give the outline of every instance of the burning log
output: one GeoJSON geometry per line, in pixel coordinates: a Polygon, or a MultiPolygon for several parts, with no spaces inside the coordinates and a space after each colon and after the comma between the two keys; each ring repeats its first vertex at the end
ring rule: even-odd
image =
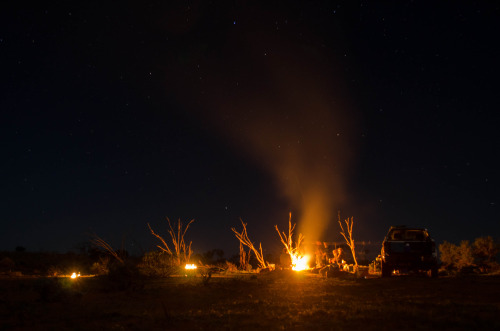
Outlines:
{"type": "Polygon", "coordinates": [[[191,220],[183,230],[182,222],[179,219],[177,223],[177,231],[174,231],[169,219],[166,218],[170,229],[169,231],[174,247],[175,255],[171,250],[165,240],[159,235],[154,232],[149,223],[148,222],[148,226],[152,234],[156,237],[162,242],[163,246],[157,245],[158,248],[171,255],[175,256],[176,260],[176,265],[181,265],[181,263],[189,261],[192,253],[191,247],[192,241],[187,246],[185,243],[184,237],[190,225],[195,220],[191,220]]]}
{"type": "MultiPolygon", "coordinates": [[[[257,250],[251,240],[249,239],[246,228],[247,224],[240,220],[242,224],[243,228],[240,234],[235,228],[231,228],[232,232],[233,231],[240,242],[240,254],[241,252],[241,244],[245,245],[246,246],[251,250],[249,251],[253,251],[257,259],[260,268],[267,268],[267,264],[265,260],[263,255],[261,243],[259,243],[259,250],[257,250]]],[[[248,258],[250,254],[248,252],[248,258]]],[[[241,255],[240,258],[241,260],[241,255]]]]}
{"type": "Polygon", "coordinates": [[[289,222],[288,235],[284,232],[280,232],[277,225],[275,225],[275,228],[278,233],[279,237],[291,259],[292,269],[298,271],[303,270],[308,268],[308,255],[300,255],[300,248],[304,238],[300,233],[294,248],[293,245],[293,241],[292,237],[296,224],[291,225],[291,213],[289,213],[289,222]]]}

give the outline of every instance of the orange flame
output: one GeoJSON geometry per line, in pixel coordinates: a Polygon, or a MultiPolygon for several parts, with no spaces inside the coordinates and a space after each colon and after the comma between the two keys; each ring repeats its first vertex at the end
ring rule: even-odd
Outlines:
{"type": "Polygon", "coordinates": [[[308,263],[309,257],[308,255],[303,255],[293,254],[295,255],[291,255],[292,265],[292,270],[299,271],[309,269],[308,263]]]}
{"type": "Polygon", "coordinates": [[[186,270],[192,270],[197,269],[197,266],[194,264],[186,264],[185,267],[186,270]]]}

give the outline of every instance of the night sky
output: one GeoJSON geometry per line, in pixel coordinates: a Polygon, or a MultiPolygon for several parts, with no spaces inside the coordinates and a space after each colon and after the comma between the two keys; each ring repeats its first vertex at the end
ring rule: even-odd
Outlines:
{"type": "Polygon", "coordinates": [[[289,211],[308,240],[341,241],[336,215],[355,218],[354,238],[381,242],[390,225],[426,226],[439,243],[491,235],[498,239],[500,227],[499,156],[499,111],[500,8],[492,2],[459,2],[398,1],[396,5],[383,1],[285,1],[280,3],[244,1],[145,1],[135,2],[77,1],[14,1],[0,5],[0,123],[2,162],[0,251],[23,246],[29,251],[70,251],[89,239],[88,233],[96,233],[117,248],[122,245],[133,254],[153,249],[157,241],[147,230],[148,221],[158,233],[167,235],[166,217],[173,221],[195,219],[187,234],[196,253],[219,247],[229,256],[238,251],[238,242],[231,230],[244,220],[252,241],[262,242],[266,253],[279,250],[280,242],[273,225],[286,229],[289,211]]]}

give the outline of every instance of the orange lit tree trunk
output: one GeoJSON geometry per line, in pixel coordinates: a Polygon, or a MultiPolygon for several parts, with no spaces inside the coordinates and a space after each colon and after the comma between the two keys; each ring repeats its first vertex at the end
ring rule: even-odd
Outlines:
{"type": "Polygon", "coordinates": [[[349,219],[348,217],[344,222],[346,226],[346,231],[344,228],[341,221],[340,216],[340,211],[338,215],[338,220],[340,227],[342,231],[340,232],[341,234],[344,238],[351,251],[353,257],[354,263],[354,271],[357,272],[358,268],[357,260],[356,259],[355,246],[355,242],[352,235],[353,224],[354,222],[352,217],[349,219]]]}
{"type": "Polygon", "coordinates": [[[299,252],[300,247],[304,238],[302,234],[299,234],[295,247],[293,247],[293,240],[292,238],[294,229],[295,229],[296,224],[295,223],[292,227],[291,220],[291,213],[289,213],[289,220],[288,235],[284,232],[280,232],[277,225],[275,225],[275,228],[278,233],[280,237],[281,242],[282,242],[286,249],[288,254],[291,256],[296,256],[299,252]]]}
{"type": "Polygon", "coordinates": [[[149,223],[148,222],[148,226],[152,234],[156,237],[161,241],[163,245],[157,245],[157,247],[170,255],[174,257],[176,265],[180,265],[189,261],[192,253],[191,246],[192,242],[186,245],[184,238],[187,231],[190,225],[195,220],[191,220],[184,229],[182,223],[179,218],[176,226],[177,230],[176,232],[171,224],[169,219],[167,217],[167,221],[169,226],[169,233],[171,237],[174,248],[174,251],[172,251],[164,239],[159,235],[154,232],[149,223]]]}
{"type": "Polygon", "coordinates": [[[240,268],[244,270],[248,270],[248,264],[249,266],[250,256],[251,251],[250,248],[248,252],[245,251],[245,247],[241,241],[240,240],[239,251],[239,258],[240,268]]]}
{"type": "MultiPolygon", "coordinates": [[[[241,221],[243,228],[240,234],[235,228],[231,228],[232,232],[233,231],[240,242],[240,245],[242,244],[246,246],[250,249],[250,251],[254,252],[260,268],[266,268],[267,266],[267,262],[266,264],[262,251],[262,247],[260,243],[259,246],[259,250],[257,250],[251,240],[249,239],[246,228],[247,224],[245,223],[241,220],[241,221]]],[[[241,251],[241,246],[240,247],[240,253],[241,251]]],[[[240,258],[241,260],[241,255],[240,258]]]]}

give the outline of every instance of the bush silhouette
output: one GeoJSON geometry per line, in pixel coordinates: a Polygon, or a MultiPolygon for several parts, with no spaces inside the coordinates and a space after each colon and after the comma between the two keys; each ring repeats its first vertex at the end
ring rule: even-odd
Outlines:
{"type": "Polygon", "coordinates": [[[472,246],[468,240],[461,241],[459,245],[452,244],[446,241],[439,245],[440,258],[444,268],[450,271],[455,271],[462,272],[476,268],[481,272],[487,272],[495,262],[496,257],[499,251],[499,246],[495,242],[491,236],[476,238],[472,246]]]}

